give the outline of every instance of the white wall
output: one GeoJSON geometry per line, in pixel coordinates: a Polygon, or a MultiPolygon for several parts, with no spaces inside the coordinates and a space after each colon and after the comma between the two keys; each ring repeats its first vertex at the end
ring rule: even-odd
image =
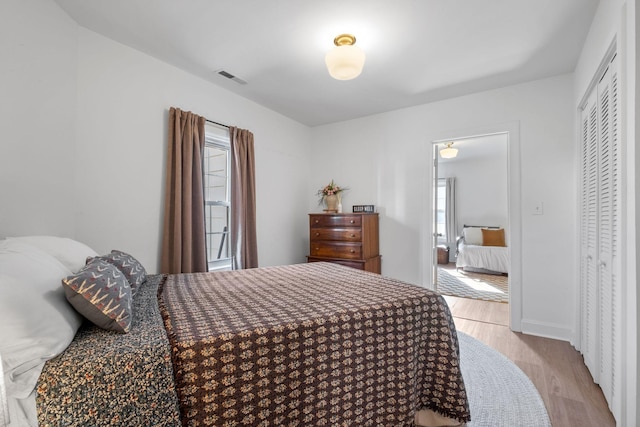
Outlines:
{"type": "Polygon", "coordinates": [[[638,346],[639,338],[637,276],[638,254],[638,200],[637,193],[640,180],[640,172],[637,166],[640,154],[636,148],[638,119],[637,100],[638,62],[637,41],[638,37],[637,28],[639,18],[636,1],[608,0],[600,3],[584,45],[575,73],[575,86],[573,107],[578,128],[578,107],[598,69],[611,43],[616,39],[620,62],[620,79],[622,99],[622,158],[624,162],[622,210],[623,214],[622,226],[623,252],[622,264],[624,273],[622,284],[622,299],[624,304],[623,333],[623,363],[624,371],[621,376],[625,379],[622,416],[617,419],[619,426],[636,426],[638,422],[637,408],[640,403],[640,393],[638,393],[638,346]]]}
{"type": "Polygon", "coordinates": [[[169,108],[173,106],[194,112],[215,121],[251,130],[255,137],[259,266],[304,262],[307,249],[304,237],[308,234],[307,207],[309,198],[307,177],[309,166],[309,128],[165,63],[81,27],[79,33],[79,52],[76,165],[76,236],[100,252],[120,248],[133,254],[151,271],[158,271],[161,234],[169,108]]]}
{"type": "Polygon", "coordinates": [[[0,237],[27,234],[48,234],[64,236],[74,236],[73,191],[77,58],[77,25],[51,0],[2,0],[0,4],[0,126],[2,133],[0,140],[0,237]]]}
{"type": "Polygon", "coordinates": [[[51,0],[8,0],[0,2],[0,52],[2,59],[0,70],[0,128],[4,131],[0,146],[0,235],[48,234],[74,237],[102,253],[117,248],[130,252],[140,260],[150,272],[158,272],[169,108],[173,106],[192,111],[213,120],[251,130],[255,136],[256,163],[258,252],[261,266],[304,262],[308,248],[304,237],[308,234],[307,209],[310,197],[308,180],[310,132],[309,128],[167,64],[80,27],[51,0]]]}
{"type": "Polygon", "coordinates": [[[380,226],[383,274],[414,283],[425,283],[429,278],[423,276],[423,267],[430,254],[421,252],[422,238],[429,238],[422,224],[430,224],[432,214],[424,200],[431,199],[431,184],[428,180],[431,141],[446,132],[492,126],[519,121],[521,152],[522,247],[522,305],[523,329],[567,339],[573,335],[575,306],[575,238],[576,196],[575,191],[573,81],[572,74],[552,78],[325,126],[312,128],[312,183],[314,188],[333,178],[340,184],[352,187],[342,204],[348,212],[352,204],[371,203],[376,205],[381,215],[380,226]],[[544,215],[531,215],[531,210],[538,201],[544,202],[544,215]]]}
{"type": "MultiPolygon", "coordinates": [[[[627,280],[630,285],[627,294],[627,318],[628,324],[635,327],[630,327],[627,336],[628,341],[626,359],[627,376],[632,379],[626,385],[626,418],[631,426],[638,421],[638,409],[640,405],[640,387],[638,377],[640,370],[639,346],[640,340],[640,319],[638,315],[638,308],[640,304],[640,292],[632,285],[638,281],[638,265],[640,265],[640,253],[638,233],[640,229],[640,197],[636,197],[637,192],[640,185],[640,159],[640,150],[636,150],[635,144],[629,143],[630,147],[628,154],[633,164],[633,184],[628,192],[632,193],[635,197],[630,200],[629,225],[628,233],[632,237],[628,247],[630,252],[629,257],[629,273],[627,280]]],[[[628,16],[629,26],[627,34],[627,50],[633,52],[628,59],[628,72],[630,76],[627,87],[629,98],[627,103],[629,118],[627,141],[635,141],[640,133],[640,109],[637,105],[640,95],[640,9],[635,2],[628,4],[628,16]]]]}

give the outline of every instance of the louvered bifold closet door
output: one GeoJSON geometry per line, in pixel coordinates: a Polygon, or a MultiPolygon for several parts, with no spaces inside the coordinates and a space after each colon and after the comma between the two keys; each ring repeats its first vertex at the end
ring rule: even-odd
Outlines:
{"type": "Polygon", "coordinates": [[[612,383],[612,394],[610,402],[611,409],[616,419],[620,420],[622,413],[623,389],[624,385],[622,380],[623,330],[622,326],[623,320],[622,263],[622,244],[621,237],[622,209],[621,205],[622,197],[622,164],[620,129],[620,100],[619,73],[615,57],[611,65],[611,126],[612,130],[611,163],[612,205],[611,261],[610,265],[611,277],[612,323],[612,369],[611,373],[612,383]]]}
{"type": "Polygon", "coordinates": [[[599,313],[600,321],[600,364],[599,383],[614,415],[619,412],[620,396],[621,329],[621,307],[619,246],[620,242],[619,230],[620,218],[620,176],[618,106],[619,102],[616,63],[614,58],[598,85],[598,116],[599,133],[598,156],[598,227],[599,231],[598,258],[598,276],[600,303],[599,313]]]}
{"type": "Polygon", "coordinates": [[[599,354],[599,302],[597,270],[597,256],[598,232],[597,228],[598,202],[598,121],[597,94],[594,90],[582,112],[581,141],[581,231],[580,237],[581,245],[581,259],[582,330],[582,351],[585,363],[597,383],[600,371],[599,354]]]}
{"type": "Polygon", "coordinates": [[[619,126],[619,115],[620,94],[615,56],[586,102],[581,116],[580,183],[580,252],[581,314],[581,352],[595,382],[599,383],[613,415],[619,420],[621,412],[622,310],[620,242],[621,206],[621,164],[619,126]]]}

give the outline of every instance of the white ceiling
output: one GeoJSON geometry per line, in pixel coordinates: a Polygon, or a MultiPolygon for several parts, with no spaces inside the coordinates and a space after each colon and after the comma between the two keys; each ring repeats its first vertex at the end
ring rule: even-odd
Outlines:
{"type": "Polygon", "coordinates": [[[82,26],[170,63],[309,126],[330,123],[561,74],[573,71],[599,0],[208,0],[55,0],[61,7],[82,26]],[[333,47],[333,37],[345,32],[354,34],[367,57],[362,76],[350,81],[336,81],[328,75],[324,62],[325,53],[333,47]],[[221,68],[249,82],[241,85],[217,75],[221,68]]]}

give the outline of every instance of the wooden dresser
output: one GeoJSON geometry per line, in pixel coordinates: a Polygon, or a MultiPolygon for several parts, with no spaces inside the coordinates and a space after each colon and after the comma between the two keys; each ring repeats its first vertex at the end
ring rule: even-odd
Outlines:
{"type": "Polygon", "coordinates": [[[315,213],[309,214],[310,226],[310,254],[307,262],[316,262],[323,261],[336,263],[362,270],[381,274],[381,257],[379,253],[379,230],[377,213],[315,213]]]}

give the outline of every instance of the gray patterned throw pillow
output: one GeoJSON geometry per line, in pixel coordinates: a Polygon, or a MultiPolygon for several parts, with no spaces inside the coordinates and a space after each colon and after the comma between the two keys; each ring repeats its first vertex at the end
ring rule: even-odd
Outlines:
{"type": "Polygon", "coordinates": [[[113,265],[103,260],[95,258],[92,261],[75,274],[64,278],[62,282],[67,300],[81,314],[97,326],[103,329],[126,333],[130,330],[132,318],[132,292],[128,281],[120,270],[113,265]]]}
{"type": "Polygon", "coordinates": [[[128,281],[132,289],[132,293],[135,294],[140,286],[146,279],[146,270],[139,261],[132,256],[124,252],[117,250],[112,250],[109,254],[96,257],[88,261],[89,264],[94,260],[103,260],[117,267],[124,275],[128,281]]]}

